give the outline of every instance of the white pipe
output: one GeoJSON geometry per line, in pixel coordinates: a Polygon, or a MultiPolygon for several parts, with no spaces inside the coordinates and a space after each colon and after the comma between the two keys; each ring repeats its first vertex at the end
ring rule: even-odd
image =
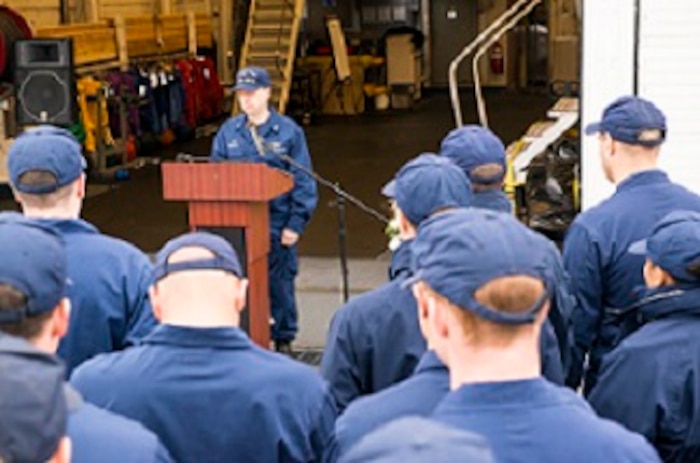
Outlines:
{"type": "Polygon", "coordinates": [[[479,59],[484,55],[491,45],[498,41],[503,34],[513,28],[521,19],[529,14],[542,0],[533,0],[530,4],[511,19],[511,20],[495,33],[490,38],[486,43],[482,44],[473,57],[472,66],[472,70],[474,78],[474,88],[479,118],[481,125],[488,128],[488,122],[481,84],[478,66],[479,59]]]}
{"type": "Polygon", "coordinates": [[[516,13],[519,8],[531,0],[519,0],[507,10],[483,31],[469,44],[461,52],[450,64],[448,72],[449,77],[450,93],[455,118],[456,126],[460,128],[463,124],[459,97],[457,74],[459,64],[475,49],[477,45],[484,41],[491,32],[497,28],[511,16],[516,13]]]}

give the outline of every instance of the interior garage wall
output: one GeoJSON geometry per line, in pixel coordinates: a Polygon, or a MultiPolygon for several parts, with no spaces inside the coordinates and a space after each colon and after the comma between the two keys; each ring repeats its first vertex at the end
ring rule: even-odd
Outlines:
{"type": "MultiPolygon", "coordinates": [[[[605,107],[617,97],[634,93],[634,74],[635,0],[585,0],[583,10],[583,48],[582,81],[583,92],[581,106],[583,127],[591,122],[599,120],[605,107]]],[[[582,209],[587,209],[599,203],[614,191],[613,187],[605,178],[601,168],[596,137],[582,136],[582,163],[581,167],[582,187],[582,209]]]]}

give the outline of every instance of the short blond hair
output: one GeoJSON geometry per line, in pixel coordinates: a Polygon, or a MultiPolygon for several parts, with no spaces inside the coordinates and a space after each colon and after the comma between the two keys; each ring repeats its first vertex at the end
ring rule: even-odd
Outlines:
{"type": "MultiPolygon", "coordinates": [[[[542,281],[530,276],[520,275],[497,278],[487,283],[477,290],[474,295],[474,299],[479,303],[495,311],[514,314],[522,313],[530,309],[542,296],[545,286],[542,281]]],[[[454,317],[464,333],[480,342],[485,340],[506,344],[520,333],[532,329],[533,324],[506,325],[493,322],[482,318],[466,308],[460,308],[435,291],[426,284],[421,282],[424,291],[449,308],[454,317]]]]}

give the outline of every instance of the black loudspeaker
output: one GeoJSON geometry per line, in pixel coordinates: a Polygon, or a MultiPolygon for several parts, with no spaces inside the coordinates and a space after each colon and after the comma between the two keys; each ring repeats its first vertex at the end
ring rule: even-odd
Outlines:
{"type": "Polygon", "coordinates": [[[77,123],[77,105],[72,43],[70,39],[31,39],[16,41],[14,51],[14,82],[16,94],[16,119],[19,126],[46,124],[69,126],[77,123]]]}

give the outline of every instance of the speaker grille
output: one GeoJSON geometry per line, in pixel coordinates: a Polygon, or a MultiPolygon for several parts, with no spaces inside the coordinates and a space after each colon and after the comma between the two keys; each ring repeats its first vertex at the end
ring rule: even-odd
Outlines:
{"type": "Polygon", "coordinates": [[[22,105],[24,113],[36,122],[48,122],[58,119],[70,109],[68,85],[58,74],[52,71],[37,71],[30,74],[23,83],[18,94],[18,102],[22,105]]]}

